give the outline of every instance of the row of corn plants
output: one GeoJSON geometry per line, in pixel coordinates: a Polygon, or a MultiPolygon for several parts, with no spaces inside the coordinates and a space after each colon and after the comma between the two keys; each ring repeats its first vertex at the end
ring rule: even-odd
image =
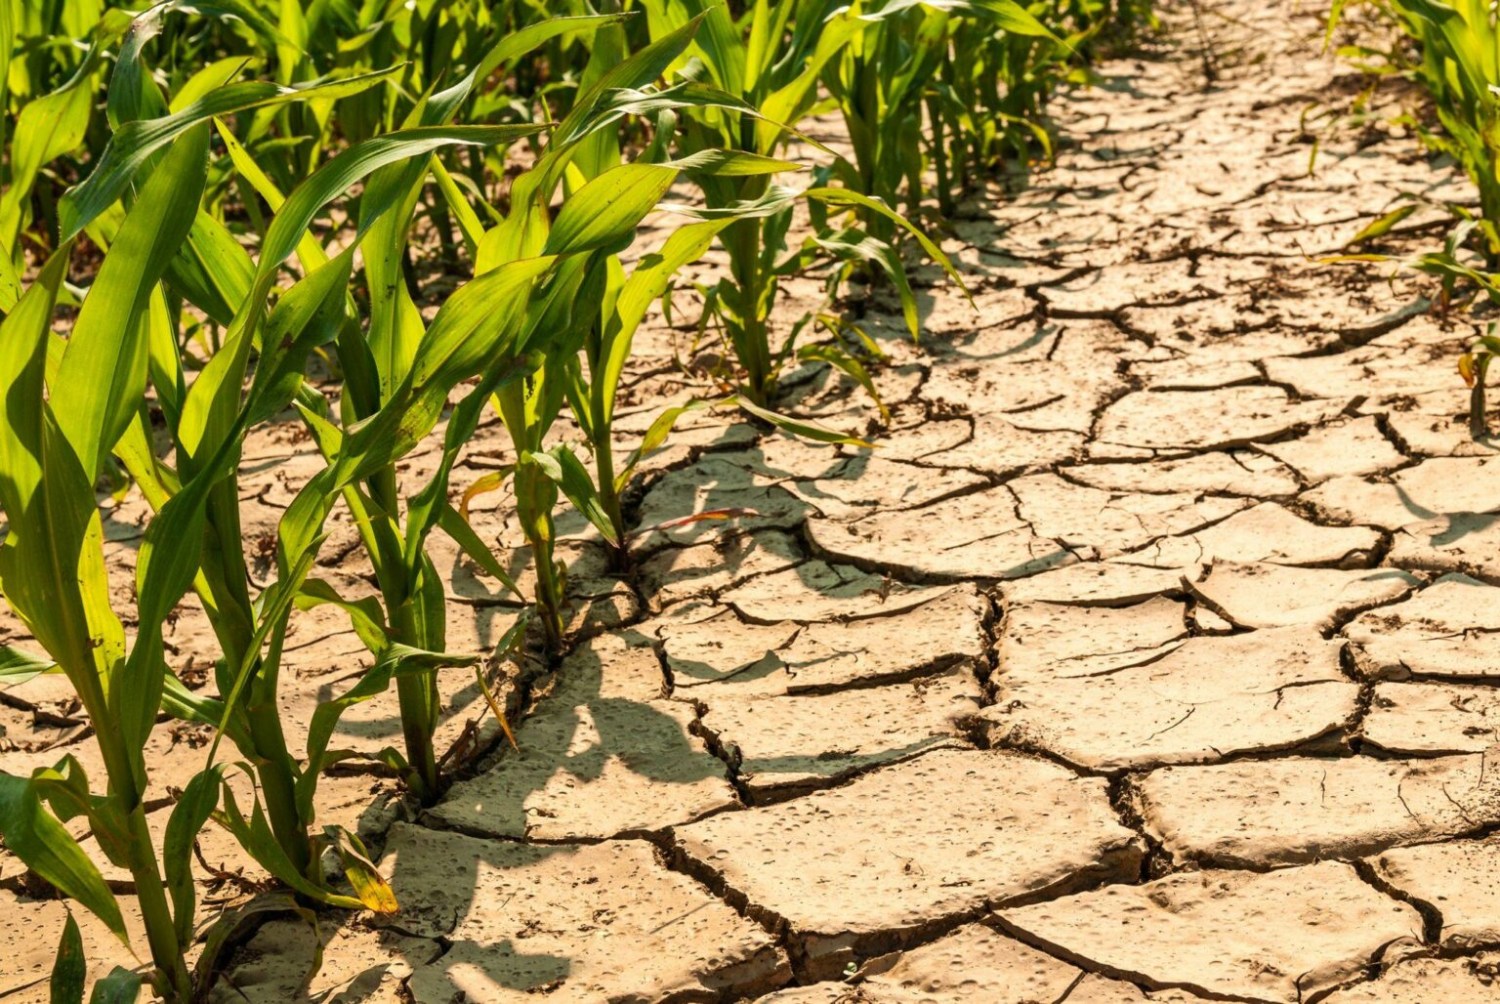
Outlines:
{"type": "MultiPolygon", "coordinates": [[[[1417,83],[1430,100],[1433,116],[1412,112],[1401,119],[1434,151],[1451,158],[1475,184],[1478,206],[1447,205],[1455,221],[1442,246],[1406,259],[1404,265],[1440,280],[1442,309],[1449,310],[1473,301],[1483,315],[1500,305],[1500,37],[1493,3],[1481,0],[1366,0],[1361,6],[1377,27],[1367,25],[1360,42],[1342,47],[1340,54],[1375,75],[1396,75],[1417,83]]],[[[1458,358],[1457,368],[1470,390],[1470,432],[1476,439],[1487,435],[1485,380],[1492,359],[1500,353],[1500,338],[1492,321],[1486,332],[1458,358]]],[[[1352,243],[1363,246],[1377,241],[1419,208],[1419,202],[1409,200],[1365,227],[1352,243]]],[[[1334,3],[1329,23],[1330,40],[1352,4],[1334,3]]],[[[1388,257],[1366,246],[1340,257],[1384,262],[1388,257]]]]}
{"type": "MultiPolygon", "coordinates": [[[[960,278],[928,234],[980,178],[1049,149],[1041,107],[1051,87],[1085,72],[1080,53],[1099,32],[1142,24],[1149,11],[1088,0],[895,0],[882,4],[759,0],[737,7],[686,0],[639,0],[601,14],[583,2],[451,4],[436,0],[303,4],[264,0],[168,0],[150,6],[87,0],[0,0],[0,104],[6,154],[0,212],[0,496],[0,589],[35,644],[0,648],[0,687],[52,672],[66,677],[88,717],[105,776],[91,778],[75,755],[23,777],[0,770],[0,835],[8,852],[128,944],[125,908],[73,834],[85,828],[109,863],[130,873],[148,961],[95,982],[92,1001],[200,1000],[215,979],[224,924],[204,935],[191,852],[204,826],[221,826],[290,893],[293,909],[400,909],[356,834],[318,821],[318,779],[348,754],[333,745],[345,710],[395,688],[403,743],[376,758],[423,804],[442,794],[439,674],[477,665],[485,654],[449,651],[447,589],[429,548],[436,533],[517,593],[502,557],[468,524],[464,505],[476,491],[507,485],[534,564],[534,610],[500,644],[565,645],[567,569],[556,559],[556,512],[564,499],[590,521],[623,570],[632,534],[621,493],[684,412],[717,404],[808,437],[843,442],[845,435],[778,414],[778,378],[791,360],[823,360],[875,389],[858,348],[830,312],[772,322],[789,276],[822,275],[831,305],[850,276],[885,277],[915,337],[920,324],[906,262],[921,254],[960,278]],[[690,264],[719,247],[727,263],[701,292],[700,330],[718,332],[736,359],[700,399],[663,410],[638,442],[621,450],[614,412],[637,330],[690,264]],[[312,607],[335,608],[370,651],[362,676],[313,711],[304,748],[292,749],[279,711],[287,632],[312,607]],[[302,424],[322,460],[278,520],[270,580],[253,577],[244,542],[240,461],[248,436],[288,420],[302,424]],[[203,767],[177,795],[159,845],[146,818],[157,789],[143,750],[163,718],[210,727],[203,767]],[[108,505],[129,489],[151,510],[129,590],[111,587],[103,525],[108,505]],[[177,674],[163,631],[185,601],[206,613],[216,651],[211,685],[193,689],[177,674]],[[350,596],[315,572],[336,511],[357,528],[371,591],[350,596]],[[507,465],[474,485],[453,483],[463,451],[492,412],[511,441],[507,465]],[[818,119],[841,117],[852,143],[847,159],[813,136],[818,119]],[[681,220],[661,242],[639,248],[641,221],[663,209],[681,220]],[[421,483],[402,478],[403,460],[431,441],[440,451],[421,483]],[[560,442],[555,423],[566,411],[582,440],[560,442]],[[835,340],[796,339],[821,325],[835,340]]],[[[52,977],[53,1001],[82,1001],[87,964],[70,914],[52,977]]]]}

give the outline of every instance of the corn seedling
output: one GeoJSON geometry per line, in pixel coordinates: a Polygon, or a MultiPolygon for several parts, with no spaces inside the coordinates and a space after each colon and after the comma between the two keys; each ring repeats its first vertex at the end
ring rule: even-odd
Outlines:
{"type": "MultiPolygon", "coordinates": [[[[671,88],[711,106],[662,120],[662,131],[677,123],[676,146],[686,157],[712,150],[727,150],[774,160],[791,140],[803,138],[797,129],[819,104],[819,78],[826,66],[872,26],[857,6],[839,6],[829,0],[758,0],[737,24],[726,7],[701,5],[692,0],[645,0],[652,35],[659,38],[695,17],[705,23],[692,45],[671,67],[679,81],[671,88]]],[[[779,370],[795,350],[795,336],[772,348],[769,320],[783,278],[804,271],[823,258],[840,263],[830,280],[835,289],[851,265],[874,265],[894,278],[912,334],[917,333],[917,307],[895,247],[850,226],[835,231],[827,225],[828,211],[870,213],[914,234],[930,256],[952,270],[934,244],[882,202],[856,190],[818,186],[799,191],[774,183],[765,173],[725,174],[700,181],[707,206],[695,212],[700,218],[737,217],[718,237],[730,259],[728,273],[707,295],[705,309],[722,327],[744,373],[738,381],[742,398],[763,411],[775,398],[779,370]],[[820,231],[788,254],[787,236],[798,201],[814,206],[820,231]]]]}

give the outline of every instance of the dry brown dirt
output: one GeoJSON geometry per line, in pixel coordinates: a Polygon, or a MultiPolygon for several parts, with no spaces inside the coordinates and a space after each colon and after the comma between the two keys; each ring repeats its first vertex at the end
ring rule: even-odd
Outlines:
{"type": "MultiPolygon", "coordinates": [[[[1365,1004],[1500,1001],[1500,843],[1500,690],[1493,636],[1500,627],[1500,479],[1493,444],[1469,440],[1455,358],[1474,326],[1429,313],[1423,284],[1376,266],[1318,264],[1405,193],[1465,203],[1471,190],[1392,123],[1403,97],[1384,90],[1364,119],[1338,118],[1365,81],[1320,52],[1323,4],[1208,0],[1197,8],[1166,2],[1164,37],[1101,67],[1101,84],[1060,95],[1052,108],[1068,144],[1020,195],[972,199],[944,242],[974,292],[972,307],[929,266],[918,274],[928,331],[920,347],[905,341],[891,303],[871,303],[863,321],[892,357],[877,378],[893,419],[875,428],[869,399],[818,368],[788,378],[788,408],[875,437],[876,451],[824,448],[769,435],[723,414],[695,413],[649,470],[632,510],[643,526],[722,506],[755,510],[735,523],[699,523],[641,536],[631,576],[612,577],[595,538],[566,518],[560,554],[571,563],[572,651],[549,671],[493,667],[517,714],[518,753],[501,745],[470,675],[445,676],[442,743],[474,754],[442,804],[417,813],[387,778],[354,765],[323,782],[319,821],[357,827],[376,849],[403,908],[395,918],[274,919],[243,940],[215,994],[218,1001],[734,1001],[792,1004],[1127,1004],[1215,1000],[1365,1004]]],[[[63,909],[0,852],[0,1001],[41,1001],[63,909]]],[[[14,773],[93,749],[67,688],[47,676],[0,694],[0,764],[14,773]]],[[[296,743],[314,706],[359,675],[365,651],[336,613],[302,615],[287,640],[286,711],[296,743]]],[[[244,473],[247,541],[262,541],[317,458],[290,429],[270,429],[251,444],[244,473]]],[[[692,336],[659,323],[640,337],[618,430],[627,449],[661,406],[698,388],[674,363],[692,336]]],[[[519,613],[498,584],[438,541],[435,559],[451,573],[450,649],[489,649],[519,613]]],[[[163,723],[151,749],[156,827],[203,755],[201,731],[163,723]]],[[[202,839],[205,914],[253,896],[262,879],[220,832],[202,839]]],[[[400,738],[394,694],[350,711],[334,744],[372,753],[400,738]]],[[[347,519],[324,547],[320,573],[355,595],[371,588],[347,519]]],[[[202,612],[185,607],[168,638],[184,677],[201,686],[209,636],[202,612]]],[[[476,499],[475,527],[520,566],[526,555],[506,496],[476,499]]],[[[145,509],[132,495],[110,514],[111,565],[125,589],[145,509]]],[[[1423,209],[1384,242],[1397,254],[1438,241],[1444,215],[1423,209]]],[[[502,431],[491,419],[465,459],[468,481],[506,460],[502,431]]],[[[85,920],[95,974],[130,957],[85,920]]],[[[413,478],[436,462],[431,448],[407,462],[413,478]]]]}

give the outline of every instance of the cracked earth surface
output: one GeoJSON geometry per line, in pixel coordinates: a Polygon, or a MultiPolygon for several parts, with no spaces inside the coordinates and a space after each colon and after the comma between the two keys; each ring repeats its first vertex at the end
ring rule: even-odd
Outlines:
{"type": "MultiPolygon", "coordinates": [[[[1269,1002],[1368,1004],[1500,1000],[1500,773],[1489,756],[1500,737],[1500,677],[1489,636],[1500,630],[1500,461],[1490,444],[1468,439],[1454,357],[1473,329],[1428,313],[1420,284],[1370,268],[1316,264],[1407,191],[1463,203],[1469,190],[1386,126],[1328,131],[1311,172],[1303,111],[1365,86],[1320,52],[1320,5],[1216,0],[1197,10],[1166,4],[1164,35],[1141,54],[1102,65],[1102,85],[1060,96],[1053,109],[1070,144],[1019,196],[971,202],[945,244],[975,292],[973,309],[926,268],[924,343],[903,343],[898,314],[876,303],[863,320],[892,356],[876,379],[892,414],[874,452],[820,448],[698,413],[657,458],[631,508],[643,527],[719,506],[755,510],[732,525],[700,523],[642,535],[629,579],[611,577],[595,540],[565,519],[573,649],[554,666],[493,667],[517,717],[518,752],[501,746],[472,679],[447,681],[441,746],[471,761],[442,803],[419,814],[381,777],[352,767],[322,782],[319,822],[355,826],[375,847],[403,908],[390,922],[325,922],[316,975],[317,940],[295,919],[266,922],[241,945],[216,997],[225,1001],[714,1001],[753,999],[786,1004],[1269,1002]]],[[[92,750],[63,686],[44,676],[0,695],[4,767],[14,773],[92,750]]],[[[0,853],[0,905],[25,921],[0,930],[0,1000],[40,1000],[63,912],[0,853]]],[[[363,646],[332,612],[299,618],[286,643],[289,728],[360,673],[363,646]]],[[[246,451],[247,540],[266,534],[316,460],[297,436],[273,428],[246,451]]],[[[497,583],[435,541],[437,563],[452,570],[449,649],[490,649],[519,613],[497,583]]],[[[690,393],[672,364],[679,335],[661,325],[639,340],[619,432],[638,436],[666,398],[690,393]]],[[[816,369],[789,378],[788,408],[846,428],[871,421],[868,399],[816,369]]],[[[178,782],[201,764],[201,731],[163,724],[152,743],[158,832],[178,782]]],[[[208,902],[241,900],[262,878],[211,828],[200,861],[208,902]]],[[[399,737],[394,694],[346,714],[336,743],[372,754],[399,737]]],[[[319,572],[351,596],[369,588],[351,525],[336,522],[319,572]]],[[[187,681],[208,687],[203,612],[185,606],[168,637],[187,681]]],[[[475,527],[522,562],[521,538],[504,497],[476,499],[475,527]]],[[[106,522],[117,568],[129,569],[145,506],[128,497],[106,522]]],[[[500,429],[487,425],[465,463],[473,477],[506,461],[500,429]]],[[[1442,218],[1419,211],[1388,240],[1398,251],[1434,239],[1442,218]]],[[[84,921],[94,969],[120,962],[120,947],[84,921]]]]}

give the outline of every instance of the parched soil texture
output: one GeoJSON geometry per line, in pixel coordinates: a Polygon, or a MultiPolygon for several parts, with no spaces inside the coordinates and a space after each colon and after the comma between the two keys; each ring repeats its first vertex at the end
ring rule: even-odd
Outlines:
{"type": "MultiPolygon", "coordinates": [[[[872,303],[863,321],[891,354],[876,380],[891,411],[874,451],[817,447],[701,412],[654,462],[631,512],[646,527],[712,508],[748,513],[641,534],[631,575],[611,576],[598,543],[575,521],[562,545],[574,604],[571,651],[554,667],[496,668],[493,686],[510,695],[519,750],[503,744],[472,676],[451,674],[442,742],[469,764],[441,804],[419,813],[355,762],[323,782],[320,821],[357,828],[376,849],[403,909],[387,922],[324,915],[318,937],[295,915],[248,928],[215,995],[221,1001],[733,1001],[813,1004],[1243,1002],[1500,1002],[1500,767],[1488,756],[1500,725],[1500,457],[1468,435],[1455,359],[1475,327],[1429,311],[1428,286],[1387,266],[1321,263],[1404,194],[1464,203],[1471,191],[1391,122],[1404,98],[1390,86],[1358,112],[1365,79],[1321,52],[1325,4],[1220,0],[1167,6],[1163,36],[1053,105],[1066,141],[1056,164],[1016,195],[974,200],[945,241],[973,292],[973,304],[925,268],[923,343],[903,341],[897,312],[872,303]]],[[[63,910],[0,856],[0,999],[41,1000],[63,910]]],[[[303,729],[311,708],[357,676],[364,648],[337,615],[312,612],[287,639],[287,719],[303,729]]],[[[43,677],[0,696],[10,771],[92,752],[58,682],[43,677]]],[[[517,600],[453,550],[451,649],[486,649],[516,620],[517,600]]],[[[692,335],[658,324],[641,339],[621,433],[639,435],[665,400],[692,390],[673,361],[692,335]]],[[[290,430],[252,443],[244,481],[264,515],[246,538],[262,539],[317,458],[290,430]]],[[[867,428],[871,399],[818,368],[788,378],[787,408],[842,428],[867,428]]],[[[212,827],[199,852],[206,904],[245,902],[265,882],[212,827]]],[[[394,695],[351,709],[334,744],[371,754],[399,739],[394,695]]],[[[163,724],[151,757],[166,781],[152,818],[164,825],[174,764],[193,771],[204,757],[202,730],[163,724]]],[[[324,548],[321,575],[358,594],[364,561],[346,522],[324,548]]],[[[1396,255],[1440,242],[1448,218],[1424,209],[1381,240],[1396,255]]],[[[474,525],[503,547],[521,541],[503,494],[475,500],[474,525]]],[[[207,636],[202,614],[185,608],[172,628],[173,650],[195,687],[191,655],[207,636]]],[[[132,563],[142,505],[127,498],[108,525],[121,568],[132,563]]],[[[466,459],[469,481],[505,461],[502,429],[491,423],[466,459]]],[[[98,973],[122,958],[122,948],[85,921],[90,958],[98,973]]]]}

